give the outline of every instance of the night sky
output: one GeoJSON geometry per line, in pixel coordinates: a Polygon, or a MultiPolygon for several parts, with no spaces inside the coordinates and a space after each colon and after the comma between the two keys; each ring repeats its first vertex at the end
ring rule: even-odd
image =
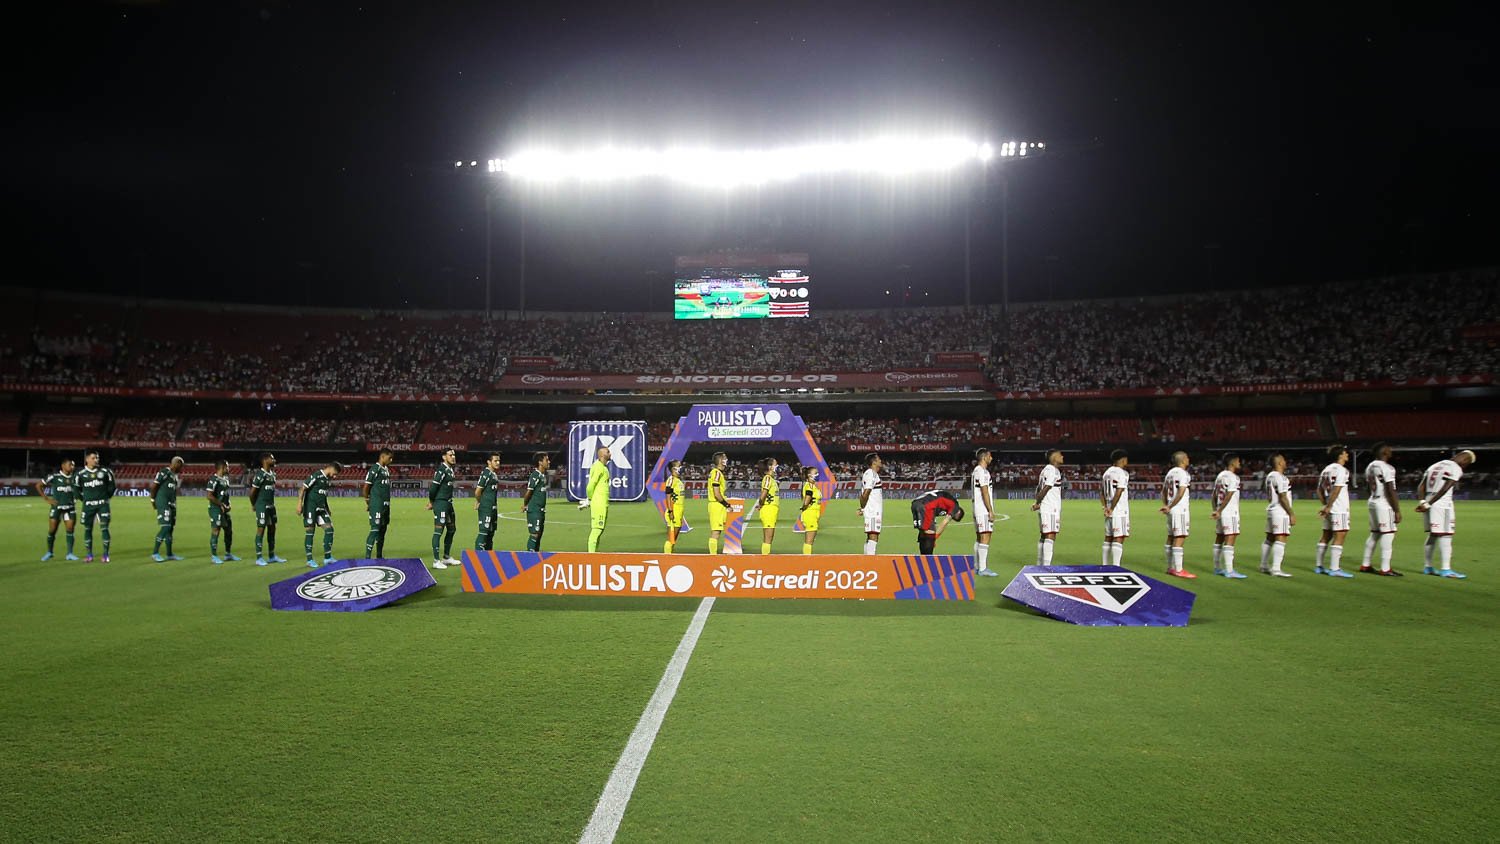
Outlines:
{"type": "MultiPolygon", "coordinates": [[[[813,10],[748,3],[487,4],[86,2],[54,4],[13,19],[5,185],[13,217],[8,284],[226,301],[385,307],[478,307],[483,305],[485,176],[451,162],[501,156],[528,143],[661,145],[686,138],[749,148],[908,130],[1046,140],[1054,155],[1009,166],[1012,299],[1027,300],[1291,283],[1500,263],[1494,143],[1499,99],[1486,27],[1426,4],[1364,4],[1357,14],[1304,3],[1287,7],[1052,3],[821,3],[813,10]]],[[[501,188],[494,196],[495,307],[516,305],[522,205],[525,211],[530,308],[667,309],[673,254],[736,245],[809,251],[821,301],[850,306],[962,302],[964,211],[972,209],[974,301],[999,301],[1001,175],[994,170],[912,183],[846,178],[723,194],[642,185],[608,190],[501,188]]]]}

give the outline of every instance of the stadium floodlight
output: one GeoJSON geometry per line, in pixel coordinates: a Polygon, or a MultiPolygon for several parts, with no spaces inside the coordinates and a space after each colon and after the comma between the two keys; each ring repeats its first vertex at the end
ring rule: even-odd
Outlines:
{"type": "Polygon", "coordinates": [[[633,149],[609,147],[569,152],[546,149],[524,150],[509,158],[489,160],[488,171],[530,181],[550,182],[571,181],[594,183],[656,178],[702,187],[725,188],[771,184],[816,174],[855,173],[895,176],[952,171],[972,162],[986,163],[996,155],[994,146],[954,137],[925,138],[888,137],[859,142],[808,145],[762,150],[723,150],[704,147],[672,147],[664,149],[633,149]]]}

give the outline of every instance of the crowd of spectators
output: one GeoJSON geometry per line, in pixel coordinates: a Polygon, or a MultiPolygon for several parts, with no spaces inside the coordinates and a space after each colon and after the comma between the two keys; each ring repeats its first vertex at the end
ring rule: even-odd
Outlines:
{"type": "Polygon", "coordinates": [[[39,320],[29,338],[8,332],[0,341],[8,350],[0,381],[192,389],[367,393],[462,393],[490,390],[512,356],[549,358],[559,370],[611,373],[681,374],[756,371],[865,371],[944,364],[941,353],[974,353],[998,388],[1009,390],[1067,390],[1406,378],[1495,372],[1500,352],[1492,331],[1465,340],[1463,327],[1494,322],[1500,311],[1500,279],[1490,270],[1319,285],[1123,300],[1089,300],[1017,306],[1006,319],[995,308],[868,311],[819,310],[808,320],[673,321],[660,314],[555,315],[522,320],[333,312],[217,309],[153,311],[123,304],[104,319],[39,320]]]}
{"type": "Polygon", "coordinates": [[[190,421],[183,436],[186,441],[222,441],[228,443],[285,444],[318,444],[330,442],[337,422],[330,419],[292,418],[251,419],[196,418],[190,421]]]}
{"type": "Polygon", "coordinates": [[[166,441],[175,440],[182,425],[182,419],[178,417],[126,417],[116,420],[110,430],[110,438],[118,440],[133,440],[166,441]]]}
{"type": "Polygon", "coordinates": [[[1010,318],[1008,336],[997,336],[988,371],[996,386],[1011,390],[1074,390],[1173,386],[1407,379],[1437,375],[1494,373],[1500,360],[1500,347],[1492,340],[1465,340],[1460,331],[1467,325],[1493,322],[1500,311],[1500,277],[1492,270],[1307,286],[1273,288],[1166,298],[1053,303],[1016,309],[1010,318]]]}
{"type": "Polygon", "coordinates": [[[399,444],[417,442],[417,434],[421,423],[415,420],[344,420],[339,425],[336,437],[337,442],[350,444],[379,443],[394,443],[399,444]]]}

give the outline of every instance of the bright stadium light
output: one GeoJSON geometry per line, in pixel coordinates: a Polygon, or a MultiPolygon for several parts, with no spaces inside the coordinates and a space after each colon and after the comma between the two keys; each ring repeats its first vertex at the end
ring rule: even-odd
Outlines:
{"type": "Polygon", "coordinates": [[[569,152],[545,149],[524,150],[506,159],[489,161],[489,171],[531,181],[551,182],[570,181],[593,183],[658,178],[701,187],[729,188],[789,181],[803,176],[844,172],[895,176],[949,171],[973,162],[987,163],[996,154],[993,145],[956,138],[916,138],[894,137],[861,142],[808,145],[765,150],[722,150],[703,147],[674,147],[656,150],[607,147],[569,152]]]}

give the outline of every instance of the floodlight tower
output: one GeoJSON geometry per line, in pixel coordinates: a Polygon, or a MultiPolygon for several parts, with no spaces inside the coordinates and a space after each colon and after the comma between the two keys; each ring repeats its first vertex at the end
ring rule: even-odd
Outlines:
{"type": "MultiPolygon", "coordinates": [[[[1008,318],[1010,291],[1009,278],[1009,168],[1022,161],[1038,159],[1047,153],[1046,143],[1039,141],[1007,141],[998,146],[995,151],[1000,164],[992,169],[999,177],[1001,193],[1001,298],[1002,330],[1008,332],[1008,318]]],[[[966,213],[965,256],[965,305],[969,305],[968,280],[970,262],[969,257],[970,226],[966,213]]]]}
{"type": "MultiPolygon", "coordinates": [[[[484,161],[484,171],[494,182],[486,188],[486,315],[490,312],[492,280],[492,208],[494,196],[505,182],[530,181],[553,183],[603,184],[652,179],[680,184],[689,189],[725,191],[785,183],[815,175],[845,173],[858,175],[900,177],[950,172],[977,162],[986,174],[992,161],[1036,157],[1046,146],[1038,141],[1008,141],[998,146],[954,137],[884,137],[866,141],[818,144],[759,150],[726,150],[697,147],[638,149],[607,147],[580,151],[524,150],[508,158],[484,161]]],[[[517,190],[520,229],[519,309],[524,315],[526,278],[526,215],[524,190],[517,190]]],[[[971,262],[972,196],[965,210],[965,306],[972,304],[971,262]]],[[[454,169],[478,171],[480,161],[454,161],[454,169]]],[[[1008,277],[1003,279],[1003,294],[1008,305],[1008,277]]],[[[1006,192],[1002,168],[1002,193],[1006,192]]]]}

